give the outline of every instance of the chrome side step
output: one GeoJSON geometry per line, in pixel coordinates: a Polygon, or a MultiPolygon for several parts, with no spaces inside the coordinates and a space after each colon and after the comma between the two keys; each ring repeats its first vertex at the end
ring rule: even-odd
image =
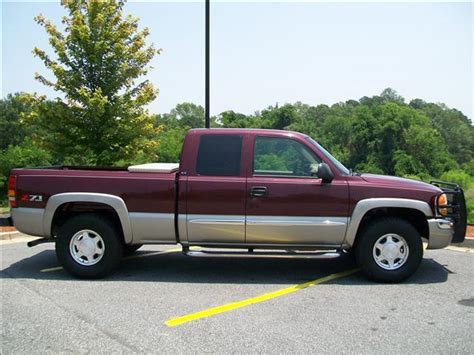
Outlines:
{"type": "Polygon", "coordinates": [[[251,251],[247,252],[241,251],[226,251],[204,250],[186,250],[185,255],[193,257],[231,257],[254,258],[287,258],[310,259],[332,259],[341,256],[341,253],[336,251],[330,252],[302,252],[294,251],[286,252],[264,251],[251,251]]]}

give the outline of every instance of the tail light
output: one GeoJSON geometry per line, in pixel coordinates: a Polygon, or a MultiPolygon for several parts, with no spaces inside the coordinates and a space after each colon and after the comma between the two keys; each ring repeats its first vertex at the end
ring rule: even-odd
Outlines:
{"type": "Polygon", "coordinates": [[[8,185],[8,197],[9,205],[11,208],[15,208],[17,207],[16,194],[16,186],[17,176],[15,175],[11,175],[9,176],[8,185]]]}

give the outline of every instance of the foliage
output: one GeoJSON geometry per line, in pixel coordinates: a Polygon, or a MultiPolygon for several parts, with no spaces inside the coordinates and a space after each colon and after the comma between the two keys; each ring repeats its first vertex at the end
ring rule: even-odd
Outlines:
{"type": "Polygon", "coordinates": [[[0,182],[2,194],[6,195],[7,187],[7,180],[11,169],[18,167],[34,167],[50,165],[52,160],[50,153],[34,145],[30,139],[26,139],[19,145],[9,145],[7,149],[3,151],[0,157],[0,182]]]}
{"type": "Polygon", "coordinates": [[[470,188],[471,186],[471,182],[472,178],[465,171],[458,169],[454,170],[451,170],[443,173],[440,177],[441,180],[444,181],[456,183],[463,189],[466,190],[470,188]]]}
{"type": "Polygon", "coordinates": [[[23,93],[17,93],[13,94],[9,94],[6,98],[0,100],[0,150],[4,150],[8,148],[9,145],[18,145],[22,143],[26,136],[29,136],[32,132],[32,127],[26,124],[25,123],[25,119],[32,111],[34,107],[31,102],[31,95],[23,93]]]}
{"type": "Polygon", "coordinates": [[[471,176],[474,177],[474,159],[471,159],[471,160],[463,165],[463,170],[471,176]]]}
{"type": "Polygon", "coordinates": [[[39,48],[34,48],[33,52],[55,76],[55,82],[37,73],[36,79],[62,93],[65,98],[52,102],[39,101],[35,125],[49,130],[50,134],[40,137],[44,144],[57,156],[63,156],[77,162],[102,165],[113,164],[119,160],[132,160],[144,150],[150,158],[154,158],[155,141],[147,139],[155,134],[152,119],[144,107],[156,98],[158,92],[149,81],[136,82],[151,69],[148,65],[154,55],[160,52],[152,46],[147,46],[145,41],[149,33],[149,29],[138,30],[138,19],[131,16],[124,17],[122,12],[124,1],[78,0],[62,2],[69,15],[63,17],[64,31],[62,32],[52,23],[40,15],[35,18],[36,22],[45,28],[55,54],[54,58],[39,48]]]}
{"type": "MultiPolygon", "coordinates": [[[[474,224],[474,187],[470,189],[466,191],[465,190],[465,195],[467,211],[468,217],[467,215],[468,223],[473,224],[474,224]]],[[[473,182],[471,186],[474,185],[474,182],[473,182]]]]}

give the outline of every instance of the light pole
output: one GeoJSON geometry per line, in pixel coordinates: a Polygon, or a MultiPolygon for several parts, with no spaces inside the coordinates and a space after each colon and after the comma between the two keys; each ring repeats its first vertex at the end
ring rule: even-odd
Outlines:
{"type": "Polygon", "coordinates": [[[210,128],[210,0],[206,0],[205,5],[205,128],[210,128]]]}

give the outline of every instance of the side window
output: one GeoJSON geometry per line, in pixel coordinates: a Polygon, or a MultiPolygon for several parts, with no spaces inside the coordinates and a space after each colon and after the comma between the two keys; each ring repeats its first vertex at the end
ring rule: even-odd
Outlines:
{"type": "Polygon", "coordinates": [[[308,177],[314,176],[317,171],[317,166],[321,161],[306,147],[302,144],[294,140],[286,138],[270,137],[261,136],[255,138],[254,153],[254,165],[253,175],[260,175],[285,176],[308,177]]]}
{"type": "Polygon", "coordinates": [[[240,174],[241,159],[242,137],[237,135],[201,135],[198,153],[196,171],[198,175],[217,176],[239,176],[240,174]]]}

